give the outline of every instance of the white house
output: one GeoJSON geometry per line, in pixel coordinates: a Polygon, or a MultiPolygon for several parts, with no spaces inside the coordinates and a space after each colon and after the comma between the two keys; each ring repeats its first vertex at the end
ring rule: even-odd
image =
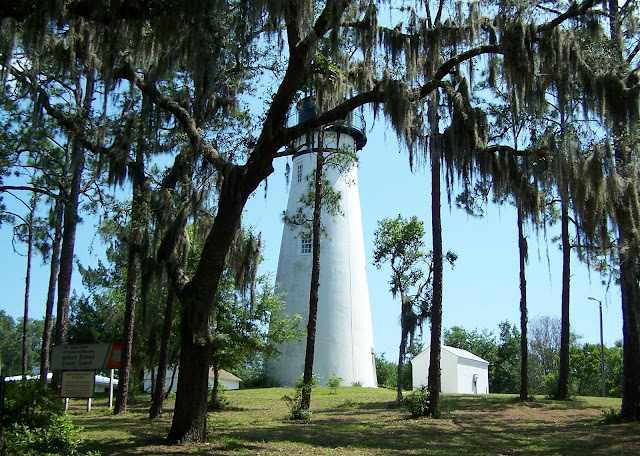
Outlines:
{"type": "MultiPolygon", "coordinates": [[[[441,384],[440,391],[444,393],[477,394],[489,394],[488,370],[489,362],[465,350],[442,345],[441,350],[441,384]]],[[[430,347],[429,347],[412,359],[412,382],[414,390],[428,384],[428,373],[430,362],[430,347]]]]}
{"type": "MultiPolygon", "coordinates": [[[[219,373],[219,385],[223,386],[226,390],[238,390],[242,379],[220,368],[219,373]]],[[[166,373],[165,382],[165,391],[167,390],[172,381],[173,376],[173,382],[171,392],[175,393],[177,390],[177,385],[179,369],[176,369],[174,378],[174,373],[173,368],[168,368],[166,373]]],[[[151,392],[151,376],[149,371],[145,370],[144,383],[144,391],[151,392]]],[[[213,388],[214,372],[210,367],[209,372],[209,388],[213,388]]]]}

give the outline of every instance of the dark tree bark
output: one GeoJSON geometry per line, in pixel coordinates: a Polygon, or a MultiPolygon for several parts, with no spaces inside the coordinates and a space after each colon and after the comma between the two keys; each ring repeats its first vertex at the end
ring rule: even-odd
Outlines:
{"type": "Polygon", "coordinates": [[[561,336],[560,351],[560,358],[558,382],[558,388],[556,394],[556,399],[566,400],[569,396],[569,360],[570,338],[570,325],[569,321],[570,311],[569,296],[570,298],[570,274],[571,270],[569,228],[569,207],[567,183],[563,184],[561,199],[561,232],[563,261],[562,284],[561,336]]]}
{"type": "MultiPolygon", "coordinates": [[[[66,344],[69,319],[70,294],[76,231],[78,220],[78,213],[80,189],[80,185],[84,168],[84,150],[74,142],[71,153],[72,177],[68,201],[65,203],[62,242],[60,254],[60,262],[58,280],[58,300],[56,316],[55,345],[66,344]]],[[[56,393],[60,393],[60,385],[61,377],[60,372],[55,371],[52,380],[52,387],[56,393]]]]}
{"type": "Polygon", "coordinates": [[[520,345],[520,400],[525,401],[528,397],[528,353],[527,324],[528,320],[527,313],[526,277],[525,272],[527,257],[527,244],[523,229],[523,219],[522,210],[518,206],[517,213],[518,235],[519,257],[520,269],[519,273],[520,279],[520,290],[521,294],[520,305],[520,328],[521,332],[520,345]]]}
{"type": "MultiPolygon", "coordinates": [[[[145,175],[145,140],[142,134],[136,150],[136,161],[135,172],[131,172],[133,189],[130,226],[127,241],[129,250],[128,257],[125,310],[119,383],[114,408],[114,414],[121,414],[126,413],[126,405],[130,380],[134,337],[135,317],[136,302],[138,298],[138,279],[140,270],[142,243],[142,233],[148,222],[146,214],[146,209],[148,205],[149,193],[148,181],[145,175]]],[[[148,113],[149,97],[143,97],[142,113],[148,113]]],[[[141,377],[144,378],[144,369],[141,369],[141,377]]],[[[140,131],[145,131],[141,126],[140,131]]]]}
{"type": "Polygon", "coordinates": [[[40,366],[41,380],[46,391],[47,385],[47,378],[49,370],[49,359],[51,340],[53,325],[53,308],[55,300],[55,290],[57,281],[60,262],[60,251],[62,235],[62,221],[63,205],[60,200],[56,200],[54,212],[54,223],[53,221],[54,236],[52,244],[52,249],[49,281],[45,313],[40,366]]]}
{"type": "MultiPolygon", "coordinates": [[[[79,219],[78,213],[82,179],[85,166],[85,151],[77,137],[71,141],[71,151],[70,166],[72,175],[71,183],[68,189],[68,198],[65,202],[63,218],[63,230],[58,281],[58,300],[56,320],[56,330],[55,341],[56,345],[66,344],[69,319],[70,296],[77,223],[79,219]]],[[[90,71],[86,77],[84,98],[82,106],[85,113],[90,113],[95,83],[95,72],[90,71]]],[[[58,395],[60,391],[61,381],[60,372],[54,372],[52,379],[52,387],[58,395]]],[[[76,97],[77,101],[81,99],[81,90],[78,86],[76,97]]]]}
{"type": "Polygon", "coordinates": [[[429,111],[431,130],[430,142],[431,160],[431,173],[432,187],[431,191],[433,252],[433,290],[431,314],[431,328],[430,363],[428,375],[428,385],[430,398],[429,409],[429,415],[433,417],[439,416],[439,398],[441,378],[440,366],[441,354],[441,347],[443,292],[443,254],[441,208],[441,183],[440,178],[441,168],[442,137],[439,133],[438,100],[437,91],[433,95],[429,111]]]}
{"type": "Polygon", "coordinates": [[[225,266],[225,258],[234,239],[241,220],[242,211],[249,196],[272,170],[270,163],[264,167],[265,176],[258,173],[249,176],[245,167],[237,166],[230,169],[222,184],[217,216],[204,244],[200,262],[192,280],[183,286],[178,286],[176,293],[182,304],[180,333],[181,341],[180,368],[176,401],[172,424],[168,437],[169,441],[178,442],[203,441],[206,436],[207,402],[208,392],[208,373],[212,350],[212,340],[209,323],[212,313],[215,293],[225,266]]]}
{"type": "Polygon", "coordinates": [[[114,409],[114,414],[122,414],[126,413],[126,403],[129,389],[131,366],[131,359],[133,347],[134,324],[135,318],[135,307],[137,296],[137,281],[139,270],[140,256],[139,233],[129,245],[125,310],[121,359],[121,366],[119,370],[119,380],[114,409]]]}
{"type": "Polygon", "coordinates": [[[175,298],[175,293],[171,284],[169,282],[165,313],[162,333],[160,351],[158,363],[158,368],[152,402],[150,409],[150,418],[152,419],[161,416],[164,397],[164,387],[166,379],[166,374],[168,363],[171,332],[174,312],[175,298]]]}
{"type": "Polygon", "coordinates": [[[396,404],[401,404],[403,397],[403,364],[405,360],[408,335],[407,327],[405,322],[406,320],[407,310],[406,308],[408,304],[405,301],[404,295],[401,291],[401,320],[404,322],[401,325],[401,342],[399,347],[399,351],[397,371],[397,387],[396,404]]]}
{"type": "Polygon", "coordinates": [[[28,364],[28,329],[29,307],[29,302],[31,278],[31,270],[33,251],[33,224],[36,206],[36,199],[33,198],[27,225],[28,232],[27,243],[27,263],[25,283],[24,303],[23,324],[22,357],[22,373],[23,381],[25,384],[27,380],[28,364]]]}
{"type": "Polygon", "coordinates": [[[317,153],[316,167],[314,175],[314,188],[315,194],[312,227],[312,265],[309,304],[309,314],[307,328],[307,340],[305,354],[305,362],[304,366],[301,405],[301,410],[309,410],[310,406],[313,375],[313,365],[314,359],[318,304],[320,280],[320,252],[321,223],[324,161],[324,143],[321,132],[319,143],[319,149],[317,153]]]}

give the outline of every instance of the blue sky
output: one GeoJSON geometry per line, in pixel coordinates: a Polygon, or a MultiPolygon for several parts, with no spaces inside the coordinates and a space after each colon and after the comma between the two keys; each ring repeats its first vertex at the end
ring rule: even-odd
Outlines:
{"type": "MultiPolygon", "coordinates": [[[[498,324],[505,319],[519,326],[519,293],[516,213],[512,206],[488,205],[485,218],[471,218],[455,207],[449,208],[443,195],[443,241],[445,251],[451,249],[459,255],[454,269],[445,266],[444,281],[443,328],[459,325],[469,330],[486,328],[498,335],[498,324]]],[[[407,154],[399,147],[394,135],[380,119],[373,127],[369,123],[368,143],[360,153],[359,182],[375,349],[376,354],[385,353],[388,360],[397,360],[400,331],[398,322],[399,306],[388,291],[389,267],[378,270],[372,266],[373,236],[378,220],[400,214],[406,217],[415,215],[424,221],[430,245],[430,179],[428,169],[409,170],[407,154]]],[[[572,257],[571,297],[571,330],[582,337],[580,342],[599,343],[598,303],[587,298],[592,296],[603,301],[604,341],[609,347],[622,338],[621,302],[619,288],[614,285],[607,291],[595,273],[590,278],[586,267],[572,257]]],[[[561,276],[562,264],[558,245],[538,238],[528,229],[529,261],[527,269],[527,285],[530,321],[538,316],[560,317],[561,276]]],[[[288,195],[284,174],[286,158],[275,162],[276,172],[269,177],[267,195],[261,185],[247,205],[244,223],[261,232],[265,246],[265,260],[261,267],[261,273],[271,273],[274,280],[282,231],[281,213],[285,209],[288,195]]],[[[24,284],[26,257],[14,253],[11,241],[11,226],[4,224],[0,230],[0,285],[3,291],[0,307],[16,319],[22,315],[24,303],[24,284]]],[[[36,256],[32,276],[30,318],[43,318],[49,267],[43,266],[40,258],[36,256]]],[[[85,265],[95,265],[102,251],[91,220],[87,219],[79,227],[76,254],[85,265]]],[[[548,240],[559,232],[558,226],[548,229],[548,240]]],[[[81,287],[77,270],[74,274],[74,288],[81,287]]],[[[424,340],[428,346],[429,330],[426,326],[424,340]]]]}

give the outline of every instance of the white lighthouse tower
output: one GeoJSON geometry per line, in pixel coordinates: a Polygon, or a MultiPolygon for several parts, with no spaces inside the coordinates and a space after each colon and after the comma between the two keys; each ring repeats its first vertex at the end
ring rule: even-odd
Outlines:
{"type": "MultiPolygon", "coordinates": [[[[356,383],[366,387],[377,387],[373,343],[373,338],[359,195],[357,179],[357,166],[353,165],[350,169],[340,171],[327,166],[323,174],[341,196],[339,203],[342,214],[332,216],[323,211],[322,222],[325,232],[321,239],[319,299],[313,372],[320,385],[325,385],[332,374],[342,378],[342,384],[348,386],[356,383]]],[[[284,225],[276,279],[278,292],[285,292],[285,313],[291,315],[300,314],[303,318],[301,325],[305,329],[308,321],[312,258],[312,242],[309,234],[304,234],[302,228],[294,228],[284,225]]],[[[300,197],[310,189],[306,178],[316,166],[316,154],[319,150],[319,132],[315,131],[309,138],[301,138],[298,145],[302,147],[292,160],[292,177],[286,213],[292,216],[301,205],[300,197]]],[[[278,347],[282,353],[279,360],[269,359],[267,366],[267,374],[282,385],[291,386],[303,373],[307,332],[301,340],[286,343],[278,347]]],[[[347,147],[358,152],[366,143],[363,121],[359,129],[350,121],[324,126],[323,151],[347,147]]],[[[300,121],[315,115],[313,107],[305,99],[298,114],[300,121]]],[[[313,208],[304,208],[310,215],[313,208]]]]}

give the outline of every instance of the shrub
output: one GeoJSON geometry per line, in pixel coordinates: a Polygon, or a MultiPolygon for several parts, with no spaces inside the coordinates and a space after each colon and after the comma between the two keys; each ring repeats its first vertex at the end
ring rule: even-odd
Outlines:
{"type": "Polygon", "coordinates": [[[290,414],[288,415],[288,419],[293,420],[310,420],[311,416],[311,411],[307,409],[302,408],[302,394],[305,389],[311,390],[317,386],[317,380],[314,375],[310,384],[305,385],[302,381],[302,377],[298,379],[295,384],[295,393],[293,396],[285,395],[281,398],[288,403],[290,410],[290,414]]]}
{"type": "Polygon", "coordinates": [[[598,420],[599,423],[606,424],[612,424],[619,423],[624,421],[622,417],[620,412],[611,408],[608,410],[603,410],[601,416],[598,420]]]}
{"type": "Polygon", "coordinates": [[[403,403],[411,413],[412,417],[416,418],[429,415],[430,395],[427,386],[421,386],[419,389],[410,393],[403,399],[403,403]]]}
{"type": "Polygon", "coordinates": [[[48,425],[44,427],[31,428],[27,425],[14,423],[10,430],[5,434],[4,441],[4,449],[7,454],[15,455],[32,456],[52,455],[67,456],[76,455],[78,446],[82,440],[80,436],[82,428],[74,426],[70,419],[63,415],[53,417],[48,425]]]}
{"type": "MultiPolygon", "coordinates": [[[[294,388],[299,389],[301,389],[303,385],[303,376],[299,376],[296,380],[294,384],[294,388]]],[[[318,381],[316,376],[315,373],[312,377],[311,383],[311,387],[312,389],[317,387],[318,383],[318,381]]]]}
{"type": "Polygon", "coordinates": [[[81,442],[80,434],[83,428],[76,427],[63,413],[63,408],[58,397],[50,390],[44,391],[41,384],[37,381],[31,381],[24,385],[17,383],[6,384],[5,399],[5,407],[3,411],[3,427],[8,430],[3,434],[2,448],[3,454],[32,456],[39,455],[77,455],[77,448],[81,442]]]}
{"type": "Polygon", "coordinates": [[[340,386],[343,379],[341,377],[337,377],[336,373],[332,373],[328,381],[328,386],[330,389],[330,393],[333,394],[337,394],[337,390],[340,386]]]}

